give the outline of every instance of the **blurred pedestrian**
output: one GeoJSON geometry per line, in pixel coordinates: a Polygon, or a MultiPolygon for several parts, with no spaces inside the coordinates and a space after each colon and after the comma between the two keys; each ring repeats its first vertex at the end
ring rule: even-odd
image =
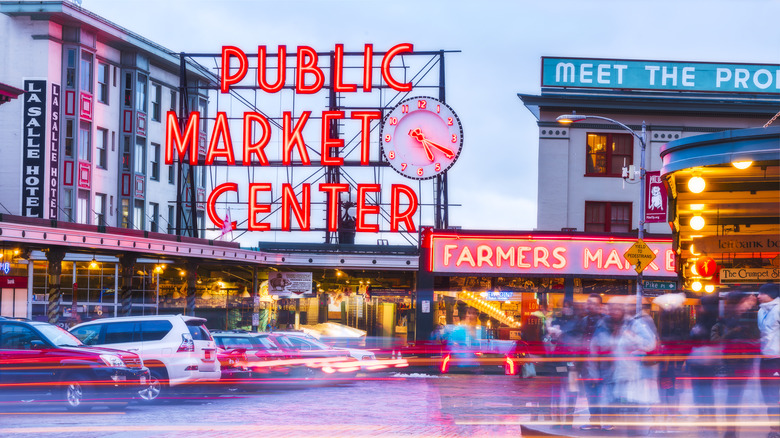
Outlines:
{"type": "MultiPolygon", "coordinates": [[[[717,368],[720,363],[720,351],[717,344],[712,343],[710,333],[717,319],[717,306],[711,305],[718,300],[718,295],[707,295],[701,299],[699,304],[696,308],[696,323],[691,330],[689,336],[691,350],[687,360],[688,370],[690,376],[694,403],[697,407],[699,420],[705,422],[715,421],[714,396],[713,386],[717,368]]],[[[701,429],[700,433],[705,433],[705,429],[701,429]]]]}
{"type": "Polygon", "coordinates": [[[768,438],[780,438],[780,285],[773,283],[768,283],[761,286],[758,293],[759,309],[757,318],[760,334],[761,356],[759,370],[761,378],[761,389],[764,401],[767,406],[767,414],[769,418],[775,425],[770,427],[768,438]]]}
{"type": "MultiPolygon", "coordinates": [[[[643,311],[639,314],[627,318],[620,334],[616,349],[616,356],[622,359],[616,362],[615,369],[615,398],[620,401],[628,415],[636,417],[637,425],[633,432],[649,429],[651,423],[650,406],[656,405],[660,402],[657,379],[659,366],[657,360],[658,336],[656,326],[643,305],[643,311]]],[[[636,298],[630,297],[625,300],[626,313],[632,312],[636,307],[636,298]]]]}
{"type": "Polygon", "coordinates": [[[581,349],[580,344],[581,338],[578,328],[578,320],[575,315],[573,301],[564,301],[560,314],[551,321],[552,349],[551,356],[562,360],[553,362],[555,372],[554,376],[555,380],[551,386],[551,409],[554,421],[566,428],[572,428],[574,410],[578,394],[576,369],[573,356],[581,349]]]}
{"type": "MultiPolygon", "coordinates": [[[[602,386],[602,382],[597,371],[597,367],[591,366],[589,361],[578,361],[580,376],[586,395],[590,419],[589,422],[581,427],[584,430],[596,430],[601,428],[602,414],[600,397],[602,386]]],[[[578,330],[581,336],[581,349],[580,354],[590,356],[590,345],[597,327],[603,318],[602,307],[602,298],[600,294],[593,293],[589,296],[586,302],[585,311],[585,315],[580,318],[578,330]]]]}
{"type": "Polygon", "coordinates": [[[660,423],[662,432],[667,430],[667,425],[676,420],[681,390],[678,386],[678,377],[681,373],[688,352],[685,348],[688,338],[689,330],[688,323],[689,317],[683,306],[686,296],[682,294],[667,294],[659,296],[652,301],[660,308],[658,331],[660,345],[659,350],[660,361],[658,382],[661,411],[660,423]]]}
{"type": "Polygon", "coordinates": [[[712,328],[710,337],[712,342],[720,344],[723,357],[723,380],[727,386],[726,413],[728,424],[725,438],[736,438],[736,421],[739,408],[746,383],[753,373],[754,358],[760,351],[758,342],[760,334],[754,314],[751,310],[756,306],[757,301],[755,295],[735,291],[728,294],[724,303],[724,314],[712,328]]]}
{"type": "MultiPolygon", "coordinates": [[[[616,388],[616,379],[615,370],[618,359],[618,346],[625,321],[625,306],[621,297],[615,297],[607,304],[607,315],[598,323],[591,341],[591,354],[594,359],[588,362],[588,366],[592,367],[590,374],[595,375],[600,382],[599,394],[595,398],[599,399],[595,404],[600,407],[600,417],[597,424],[590,424],[599,426],[603,430],[614,430],[613,425],[603,423],[603,415],[613,420],[617,414],[615,407],[618,402],[616,388]]],[[[595,405],[591,402],[591,406],[595,405]]]]}

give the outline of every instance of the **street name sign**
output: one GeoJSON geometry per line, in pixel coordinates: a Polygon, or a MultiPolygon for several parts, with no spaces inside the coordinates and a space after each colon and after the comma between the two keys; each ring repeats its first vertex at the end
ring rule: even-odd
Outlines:
{"type": "Polygon", "coordinates": [[[672,291],[677,289],[677,283],[673,281],[656,281],[644,280],[643,285],[644,289],[649,290],[661,290],[672,291]]]}
{"type": "Polygon", "coordinates": [[[642,239],[638,239],[624,254],[624,258],[633,265],[635,265],[635,269],[637,273],[641,273],[656,257],[655,253],[650,247],[646,245],[642,239]]]}

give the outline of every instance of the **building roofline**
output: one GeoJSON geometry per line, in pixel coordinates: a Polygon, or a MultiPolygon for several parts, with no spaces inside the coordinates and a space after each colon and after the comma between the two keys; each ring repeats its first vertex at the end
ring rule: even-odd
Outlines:
{"type": "Polygon", "coordinates": [[[20,95],[24,93],[24,90],[16,88],[12,86],[0,83],[0,104],[4,103],[16,98],[20,95]]]}
{"type": "MultiPolygon", "coordinates": [[[[176,67],[180,64],[179,58],[180,54],[169,49],[71,2],[62,0],[49,0],[47,1],[0,1],[0,13],[10,16],[28,16],[34,19],[46,19],[61,24],[76,24],[88,26],[109,39],[109,45],[116,47],[135,48],[142,50],[158,60],[176,67]]],[[[187,60],[188,71],[197,75],[203,80],[216,83],[219,79],[206,68],[191,60],[187,60]]]]}

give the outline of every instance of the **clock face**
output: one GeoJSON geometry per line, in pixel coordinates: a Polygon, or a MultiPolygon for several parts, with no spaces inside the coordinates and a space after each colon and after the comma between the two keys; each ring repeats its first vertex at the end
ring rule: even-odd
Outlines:
{"type": "Polygon", "coordinates": [[[380,133],[380,142],[384,156],[394,170],[408,178],[417,179],[429,179],[448,170],[458,158],[463,144],[463,133],[460,121],[455,113],[447,104],[430,97],[413,97],[401,101],[384,119],[380,133]]]}

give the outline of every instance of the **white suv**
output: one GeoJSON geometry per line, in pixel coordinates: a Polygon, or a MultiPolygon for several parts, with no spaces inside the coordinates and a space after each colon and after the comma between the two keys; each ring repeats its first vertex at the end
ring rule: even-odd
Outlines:
{"type": "Polygon", "coordinates": [[[180,315],[158,315],[154,316],[133,316],[101,319],[79,324],[71,328],[70,332],[87,345],[99,345],[137,353],[151,372],[150,386],[138,393],[141,398],[148,401],[157,399],[167,388],[189,383],[218,380],[221,376],[220,366],[217,356],[215,343],[205,325],[206,319],[180,315]]]}

